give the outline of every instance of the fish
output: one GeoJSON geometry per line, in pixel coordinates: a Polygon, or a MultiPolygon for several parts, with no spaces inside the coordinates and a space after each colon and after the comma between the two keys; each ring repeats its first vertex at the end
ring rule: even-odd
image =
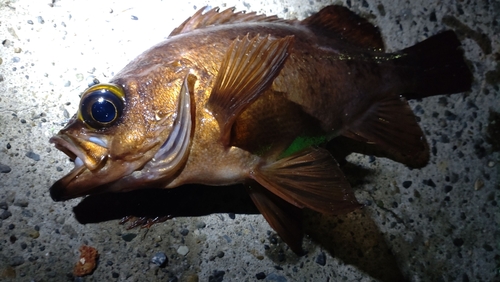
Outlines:
{"type": "Polygon", "coordinates": [[[309,209],[323,214],[343,214],[361,207],[335,156],[346,145],[352,151],[369,152],[418,169],[429,162],[429,145],[407,100],[470,91],[473,77],[465,61],[460,41],[452,30],[446,30],[400,51],[386,53],[380,30],[368,21],[343,6],[331,5],[302,20],[290,20],[254,13],[237,12],[234,8],[223,10],[202,8],[171,32],[168,38],[136,57],[108,82],[92,85],[83,92],[77,112],[49,142],[74,161],[74,168],[49,188],[53,201],[63,201],[88,195],[153,188],[160,189],[179,189],[188,184],[219,186],[243,184],[255,205],[270,225],[295,252],[301,252],[301,227],[299,214],[302,209],[309,209]]]}

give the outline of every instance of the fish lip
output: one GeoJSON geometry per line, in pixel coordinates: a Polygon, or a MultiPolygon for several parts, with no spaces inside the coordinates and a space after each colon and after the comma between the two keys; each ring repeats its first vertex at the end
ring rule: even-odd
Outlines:
{"type": "Polygon", "coordinates": [[[67,174],[62,178],[52,185],[50,189],[49,189],[51,197],[54,201],[62,201],[70,199],[75,197],[68,196],[67,190],[66,188],[70,182],[84,172],[87,168],[82,161],[84,157],[83,153],[75,146],[70,137],[63,135],[57,135],[50,138],[49,143],[54,144],[56,148],[68,156],[70,160],[74,162],[74,168],[67,174]]]}
{"type": "Polygon", "coordinates": [[[49,143],[50,143],[54,144],[56,148],[65,154],[73,161],[77,158],[83,159],[83,153],[76,148],[76,147],[70,138],[66,136],[62,135],[57,135],[55,136],[54,136],[49,139],[49,143]]]}

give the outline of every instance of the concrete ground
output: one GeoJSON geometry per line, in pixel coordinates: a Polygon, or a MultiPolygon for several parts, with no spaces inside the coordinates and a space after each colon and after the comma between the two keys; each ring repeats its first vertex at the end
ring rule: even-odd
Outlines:
{"type": "Polygon", "coordinates": [[[255,281],[443,281],[500,281],[500,153],[500,88],[500,1],[391,1],[387,0],[305,1],[282,0],[272,1],[172,1],[55,1],[0,0],[0,175],[0,281],[255,281]],[[260,215],[256,214],[241,190],[220,189],[213,192],[195,191],[176,200],[174,193],[144,201],[139,205],[131,198],[110,197],[94,201],[77,199],[61,203],[52,202],[47,189],[74,166],[67,157],[47,142],[76,111],[80,94],[94,77],[104,82],[142,51],[163,39],[197,9],[205,5],[228,7],[291,18],[303,18],[331,3],[341,4],[366,17],[379,27],[389,52],[404,48],[446,29],[454,29],[462,41],[466,58],[474,74],[473,91],[450,96],[430,98],[411,104],[432,148],[431,162],[425,168],[412,170],[389,160],[357,155],[351,156],[345,170],[364,209],[340,217],[329,217],[307,212],[304,221],[306,232],[303,245],[308,254],[299,258],[280,240],[260,215]],[[122,215],[118,208],[161,205],[170,206],[177,203],[184,208],[185,215],[154,226],[150,229],[127,229],[115,219],[122,215]],[[72,272],[79,255],[78,248],[85,244],[96,248],[100,254],[97,268],[92,275],[74,279],[72,272]],[[207,205],[211,215],[193,216],[198,205],[207,205]],[[90,222],[105,214],[106,222],[82,224],[77,221],[90,222]],[[162,254],[168,258],[168,264],[157,266],[162,254]],[[221,201],[229,204],[229,208],[219,208],[221,201]]]}

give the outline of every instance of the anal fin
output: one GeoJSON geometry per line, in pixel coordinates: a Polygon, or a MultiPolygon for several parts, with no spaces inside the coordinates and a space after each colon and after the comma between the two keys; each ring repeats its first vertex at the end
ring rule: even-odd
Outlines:
{"type": "Polygon", "coordinates": [[[342,134],[346,137],[375,146],[384,151],[393,159],[403,163],[411,167],[422,167],[427,164],[429,157],[429,148],[424,135],[420,127],[416,121],[415,116],[408,104],[405,100],[398,97],[391,97],[379,101],[372,104],[369,109],[365,111],[361,117],[357,117],[353,123],[349,124],[347,129],[342,134]]]}
{"type": "Polygon", "coordinates": [[[302,210],[285,201],[272,193],[257,183],[253,182],[247,186],[247,191],[256,206],[270,225],[278,234],[282,239],[295,253],[299,255],[303,254],[302,245],[303,232],[302,225],[302,210]]]}
{"type": "Polygon", "coordinates": [[[268,36],[262,37],[258,35],[250,39],[248,34],[242,39],[235,39],[229,47],[227,52],[222,62],[210,96],[206,106],[213,114],[219,125],[221,133],[221,140],[223,144],[228,145],[230,141],[230,136],[232,125],[236,119],[246,107],[255,101],[264,91],[270,87],[274,79],[278,76],[290,53],[294,36],[289,36],[278,39],[273,39],[268,36]]]}
{"type": "Polygon", "coordinates": [[[301,208],[305,207],[324,214],[340,214],[349,212],[360,206],[356,199],[352,190],[335,160],[325,149],[318,149],[310,148],[281,159],[269,164],[264,165],[251,172],[251,177],[271,192],[294,206],[301,208]]]}

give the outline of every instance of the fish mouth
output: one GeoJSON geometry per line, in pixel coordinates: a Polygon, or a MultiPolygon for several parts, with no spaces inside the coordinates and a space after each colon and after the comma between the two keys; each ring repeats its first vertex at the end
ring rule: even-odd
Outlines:
{"type": "MultiPolygon", "coordinates": [[[[103,156],[96,160],[90,157],[76,145],[74,140],[69,136],[63,134],[59,134],[50,138],[49,142],[55,145],[55,148],[67,155],[74,164],[74,168],[66,175],[51,186],[50,191],[51,198],[55,201],[63,201],[85,195],[92,191],[95,188],[90,185],[86,187],[79,187],[78,189],[70,188],[79,182],[79,177],[86,171],[90,171],[103,164],[105,157],[103,156]]],[[[87,144],[93,144],[92,147],[98,146],[102,149],[107,151],[107,149],[102,147],[105,142],[93,140],[98,138],[89,138],[89,141],[83,141],[87,144]]]]}
{"type": "Polygon", "coordinates": [[[60,136],[52,136],[54,137],[50,138],[49,143],[55,144],[55,148],[59,150],[65,154],[70,158],[70,160],[74,162],[75,166],[74,170],[84,166],[84,164],[82,160],[84,158],[83,154],[80,150],[76,149],[76,146],[71,141],[68,137],[60,136]]]}

